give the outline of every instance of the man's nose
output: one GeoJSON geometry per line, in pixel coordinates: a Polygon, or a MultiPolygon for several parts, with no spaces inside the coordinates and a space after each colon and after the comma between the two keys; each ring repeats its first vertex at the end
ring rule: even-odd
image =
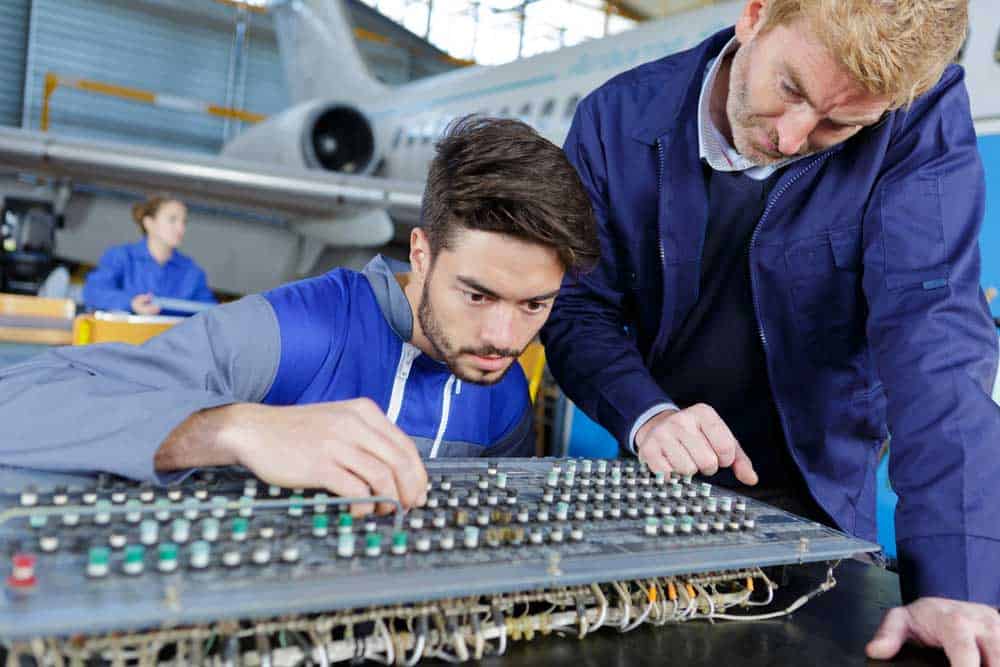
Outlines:
{"type": "Polygon", "coordinates": [[[779,121],[777,125],[778,137],[778,149],[781,154],[787,156],[793,156],[801,152],[818,123],[816,115],[812,110],[803,109],[786,112],[779,121]]]}
{"type": "Polygon", "coordinates": [[[499,304],[488,313],[482,328],[481,336],[484,343],[498,349],[511,349],[515,347],[515,319],[516,315],[513,308],[509,307],[505,304],[499,304]]]}

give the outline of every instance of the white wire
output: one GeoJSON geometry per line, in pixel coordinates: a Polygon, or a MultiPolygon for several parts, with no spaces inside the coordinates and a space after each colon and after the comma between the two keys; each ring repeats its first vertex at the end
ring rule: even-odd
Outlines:
{"type": "Polygon", "coordinates": [[[681,616],[681,620],[688,620],[693,617],[697,610],[695,598],[689,595],[687,586],[682,584],[677,589],[683,591],[684,595],[687,600],[687,605],[681,616]]]}
{"type": "Polygon", "coordinates": [[[748,599],[747,604],[749,606],[764,606],[769,605],[773,601],[775,585],[770,579],[765,576],[763,578],[768,590],[768,595],[766,600],[757,602],[753,602],[748,599]]]}
{"type": "Polygon", "coordinates": [[[422,633],[417,636],[412,654],[404,663],[404,667],[414,667],[423,655],[424,649],[426,642],[426,635],[422,633]]]}
{"type": "Polygon", "coordinates": [[[591,633],[603,626],[607,618],[608,606],[608,602],[599,585],[592,583],[591,588],[601,605],[598,617],[594,624],[590,629],[591,633]]]}
{"type": "Polygon", "coordinates": [[[507,632],[506,623],[501,621],[497,624],[499,627],[500,632],[499,645],[497,651],[497,655],[504,655],[507,647],[507,632]]]}
{"type": "Polygon", "coordinates": [[[828,572],[828,579],[821,584],[815,589],[799,598],[783,610],[765,614],[749,615],[715,614],[714,618],[726,620],[746,621],[751,620],[765,620],[782,617],[791,613],[797,610],[814,597],[831,589],[836,585],[836,581],[832,576],[832,572],[828,572]]]}
{"type": "Polygon", "coordinates": [[[622,632],[629,632],[633,630],[643,623],[649,616],[652,610],[654,604],[651,599],[642,614],[632,623],[622,629],[622,632]]]}
{"type": "Polygon", "coordinates": [[[631,605],[630,596],[619,582],[613,582],[612,586],[616,589],[623,604],[622,618],[619,629],[624,632],[624,628],[628,625],[631,615],[631,605]]]}
{"type": "Polygon", "coordinates": [[[486,644],[482,629],[481,622],[476,613],[472,613],[471,618],[475,619],[473,626],[475,635],[474,654],[473,653],[475,660],[481,660],[483,656],[486,644]]]}
{"type": "Polygon", "coordinates": [[[716,609],[714,601],[712,597],[708,592],[702,585],[698,584],[694,584],[695,587],[700,594],[704,594],[707,600],[708,604],[708,617],[711,618],[715,613],[716,609]]]}
{"type": "Polygon", "coordinates": [[[467,645],[463,636],[460,630],[456,630],[453,635],[453,644],[456,649],[456,654],[458,657],[460,662],[466,662],[469,658],[469,654],[467,645]]]}

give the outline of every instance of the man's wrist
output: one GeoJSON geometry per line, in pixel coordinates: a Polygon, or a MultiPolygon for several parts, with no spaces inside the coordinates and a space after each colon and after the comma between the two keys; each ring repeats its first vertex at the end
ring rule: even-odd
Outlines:
{"type": "Polygon", "coordinates": [[[671,402],[665,402],[654,405],[642,413],[635,421],[629,433],[627,445],[630,451],[637,456],[638,452],[638,445],[637,438],[639,430],[657,415],[667,411],[679,411],[679,407],[675,404],[671,402]]]}
{"type": "Polygon", "coordinates": [[[269,410],[269,406],[247,403],[241,403],[220,407],[198,415],[206,421],[203,430],[203,434],[211,445],[209,446],[222,461],[213,465],[236,465],[245,463],[245,453],[248,447],[252,447],[257,430],[254,426],[259,417],[259,412],[269,410]]]}
{"type": "Polygon", "coordinates": [[[254,418],[255,408],[263,407],[255,404],[231,404],[200,411],[191,415],[170,433],[155,454],[154,467],[159,472],[209,466],[222,466],[242,463],[244,449],[250,444],[254,431],[250,423],[254,418]]]}

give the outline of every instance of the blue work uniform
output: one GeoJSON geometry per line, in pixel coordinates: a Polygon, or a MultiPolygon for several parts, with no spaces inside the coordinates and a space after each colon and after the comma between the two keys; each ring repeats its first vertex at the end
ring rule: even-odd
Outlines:
{"type": "Polygon", "coordinates": [[[135,479],[165,483],[179,478],[178,474],[157,475],[153,457],[165,438],[191,415],[201,410],[236,403],[298,405],[363,398],[372,400],[413,440],[422,457],[533,456],[534,434],[526,379],[518,363],[497,383],[489,386],[461,382],[446,365],[423,354],[409,342],[413,331],[413,311],[394,274],[409,269],[378,257],[362,273],[340,269],[201,312],[138,347],[117,343],[54,349],[22,364],[0,369],[0,464],[56,472],[109,472],[135,479]]]}
{"type": "Polygon", "coordinates": [[[112,247],[105,252],[96,268],[87,276],[83,292],[85,308],[92,310],[116,310],[131,311],[131,301],[137,295],[150,293],[157,297],[166,297],[215,304],[217,300],[208,288],[205,273],[191,258],[176,250],[165,264],[158,263],[149,252],[146,240],[142,239],[134,243],[112,247]]]}

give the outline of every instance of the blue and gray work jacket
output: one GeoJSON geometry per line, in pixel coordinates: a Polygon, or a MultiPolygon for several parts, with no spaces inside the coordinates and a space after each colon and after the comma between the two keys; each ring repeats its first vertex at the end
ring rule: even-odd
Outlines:
{"type": "Polygon", "coordinates": [[[413,328],[413,312],[393,273],[408,269],[377,256],[361,273],[340,269],[203,312],[139,346],[112,344],[52,350],[24,363],[0,370],[0,464],[63,472],[109,472],[140,480],[167,482],[175,475],[157,475],[153,462],[155,452],[168,435],[190,415],[201,410],[240,402],[297,405],[368,397],[415,441],[422,457],[529,456],[534,454],[532,419],[525,377],[517,363],[497,385],[483,386],[460,382],[444,364],[427,357],[409,343],[413,328]]]}

